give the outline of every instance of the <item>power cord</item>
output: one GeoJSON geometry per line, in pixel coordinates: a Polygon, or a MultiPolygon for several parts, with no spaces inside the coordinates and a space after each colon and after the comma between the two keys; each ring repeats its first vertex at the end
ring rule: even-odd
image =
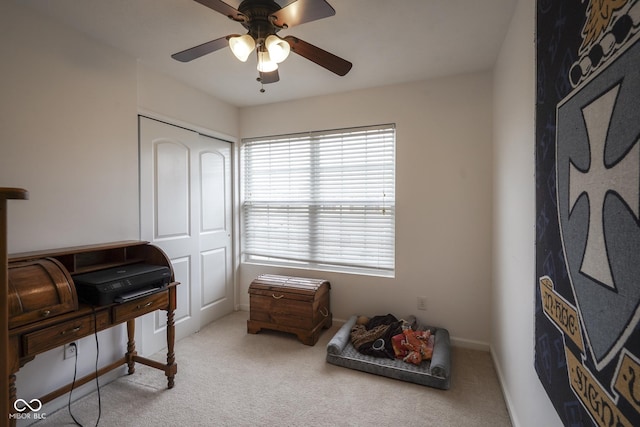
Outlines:
{"type": "MultiPolygon", "coordinates": [[[[101,417],[101,400],[100,387],[98,379],[99,344],[97,332],[97,315],[95,310],[92,306],[94,329],[94,334],[96,345],[95,375],[98,398],[98,418],[95,425],[97,427],[101,417]]],[[[75,362],[74,365],[74,373],[73,380],[69,394],[68,411],[71,417],[77,426],[83,427],[81,423],[76,419],[71,410],[72,393],[75,387],[77,373],[78,351],[76,343],[74,342],[69,344],[74,347],[75,362]]]]}

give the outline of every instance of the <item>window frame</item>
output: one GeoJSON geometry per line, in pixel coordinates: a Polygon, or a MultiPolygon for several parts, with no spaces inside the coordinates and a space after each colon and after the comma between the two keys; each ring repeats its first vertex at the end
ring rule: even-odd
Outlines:
{"type": "MultiPolygon", "coordinates": [[[[376,125],[250,138],[242,139],[240,149],[240,228],[241,232],[240,247],[241,262],[247,264],[277,266],[287,268],[330,271],[385,277],[395,277],[396,261],[395,239],[396,233],[396,124],[391,124],[376,125]],[[365,152],[371,145],[384,153],[381,157],[372,156],[379,164],[374,166],[364,161],[364,170],[376,170],[376,185],[382,186],[383,197],[373,204],[367,200],[365,204],[346,200],[336,203],[336,210],[361,210],[362,221],[369,221],[367,215],[374,217],[373,222],[385,216],[381,223],[387,238],[380,239],[379,250],[385,255],[378,258],[387,260],[377,265],[358,265],[354,261],[342,262],[337,258],[329,262],[312,256],[298,259],[288,258],[271,254],[250,253],[247,249],[247,211],[259,202],[248,202],[247,193],[248,177],[247,162],[247,150],[262,146],[280,148],[278,144],[286,145],[293,142],[308,143],[310,153],[315,150],[316,154],[309,154],[309,175],[307,184],[309,189],[327,185],[316,179],[319,174],[313,167],[320,167],[321,157],[317,154],[321,145],[337,139],[340,147],[348,145],[349,141],[341,141],[359,133],[366,136],[354,137],[354,147],[364,147],[365,152]]],[[[312,197],[308,197],[301,205],[308,209],[307,217],[309,226],[320,226],[322,222],[310,220],[315,215],[322,215],[323,206],[330,205],[330,198],[319,201],[315,199],[320,191],[316,191],[312,197]]],[[[354,174],[362,171],[352,165],[345,171],[354,174]]],[[[305,236],[312,241],[317,234],[309,230],[305,236]]],[[[289,207],[294,204],[292,197],[282,202],[289,207]]],[[[318,245],[308,244],[311,251],[319,252],[318,245]]],[[[359,226],[371,235],[371,226],[359,226]]],[[[338,148],[334,153],[342,153],[345,148],[338,148]]],[[[334,222],[342,226],[343,220],[334,222]]],[[[273,211],[278,208],[272,203],[273,211]]],[[[370,171],[368,176],[375,177],[370,171]]],[[[346,151],[354,149],[349,146],[346,151]]],[[[358,184],[364,187],[368,184],[358,184]]],[[[329,213],[331,208],[325,208],[329,213]]],[[[326,252],[327,248],[320,246],[326,252]]]]}

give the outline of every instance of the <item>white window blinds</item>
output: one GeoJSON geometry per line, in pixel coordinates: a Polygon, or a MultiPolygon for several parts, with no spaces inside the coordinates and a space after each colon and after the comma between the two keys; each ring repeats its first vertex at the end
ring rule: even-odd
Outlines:
{"type": "Polygon", "coordinates": [[[395,265],[395,125],[376,126],[244,140],[242,152],[243,182],[243,254],[246,260],[301,265],[314,268],[333,267],[373,270],[385,274],[393,272],[395,265]]]}

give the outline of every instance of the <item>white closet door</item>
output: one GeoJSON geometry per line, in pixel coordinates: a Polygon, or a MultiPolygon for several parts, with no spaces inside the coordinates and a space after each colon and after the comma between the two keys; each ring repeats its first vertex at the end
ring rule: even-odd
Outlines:
{"type": "Polygon", "coordinates": [[[231,144],[208,136],[200,135],[199,166],[200,195],[199,236],[200,246],[199,250],[201,271],[200,302],[200,319],[199,323],[201,327],[233,311],[234,305],[232,242],[232,225],[231,144]]]}
{"type": "MultiPolygon", "coordinates": [[[[140,116],[140,190],[141,238],[158,246],[165,251],[171,260],[176,278],[182,284],[178,285],[176,319],[176,340],[187,336],[199,330],[202,326],[234,310],[231,239],[232,225],[231,176],[231,144],[196,132],[140,116]]],[[[140,351],[145,354],[155,353],[166,346],[166,312],[160,311],[145,316],[141,322],[141,334],[136,334],[140,351]]]]}

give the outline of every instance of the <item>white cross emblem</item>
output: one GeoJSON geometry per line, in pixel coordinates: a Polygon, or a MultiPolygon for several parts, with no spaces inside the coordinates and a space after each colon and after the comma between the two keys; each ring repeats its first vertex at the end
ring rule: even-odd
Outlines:
{"type": "Polygon", "coordinates": [[[612,114],[620,86],[619,84],[582,109],[590,146],[590,163],[588,171],[580,171],[571,161],[569,176],[569,211],[572,210],[579,197],[586,194],[589,205],[589,221],[586,246],[580,270],[584,274],[614,290],[615,286],[610,267],[606,248],[603,215],[604,202],[607,194],[614,193],[626,203],[637,219],[640,219],[640,144],[636,141],[631,150],[615,164],[607,166],[604,160],[607,135],[612,114]]]}

